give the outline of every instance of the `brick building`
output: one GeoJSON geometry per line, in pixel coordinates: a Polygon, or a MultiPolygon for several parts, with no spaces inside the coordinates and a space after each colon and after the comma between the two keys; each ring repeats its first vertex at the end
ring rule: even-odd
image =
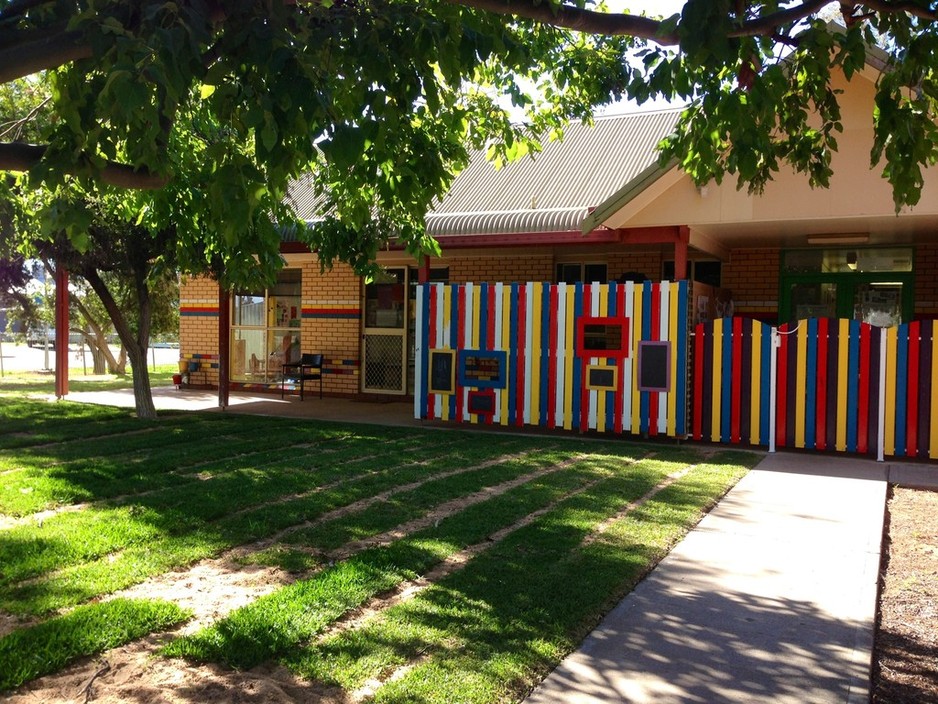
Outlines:
{"type": "MultiPolygon", "coordinates": [[[[658,166],[653,148],[678,119],[676,109],[599,118],[594,127],[570,126],[563,141],[547,143],[542,153],[496,170],[479,154],[456,180],[448,196],[427,217],[427,228],[441,244],[442,258],[418,262],[397,251],[382,252],[378,260],[387,270],[386,280],[367,284],[342,265],[322,275],[315,254],[288,240],[282,245],[286,266],[276,286],[270,290],[231,293],[229,315],[220,315],[218,286],[205,279],[186,279],[181,290],[181,349],[184,359],[216,359],[219,352],[219,323],[229,318],[229,372],[232,388],[280,389],[282,363],[305,351],[324,355],[324,393],[333,395],[378,394],[405,396],[413,391],[414,293],[417,281],[476,282],[555,282],[689,279],[701,305],[692,306],[696,316],[742,315],[776,324],[806,317],[858,318],[883,326],[938,316],[938,179],[929,172],[920,205],[895,213],[888,182],[869,168],[874,71],[870,69],[841,84],[844,131],[833,159],[831,189],[812,191],[803,175],[781,172],[760,197],[749,195],[730,182],[699,188],[674,165],[658,166]]],[[[312,222],[316,216],[311,189],[301,179],[290,193],[300,214],[312,222]]],[[[206,364],[193,383],[218,384],[218,369],[206,364]]]]}

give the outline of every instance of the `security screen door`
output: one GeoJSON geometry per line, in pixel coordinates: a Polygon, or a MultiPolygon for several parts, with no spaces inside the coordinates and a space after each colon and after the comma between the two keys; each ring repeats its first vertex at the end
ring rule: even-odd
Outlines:
{"type": "Polygon", "coordinates": [[[385,270],[384,275],[365,285],[365,304],[363,328],[363,361],[362,390],[368,392],[403,395],[405,391],[406,369],[407,273],[407,268],[390,268],[385,270]]]}

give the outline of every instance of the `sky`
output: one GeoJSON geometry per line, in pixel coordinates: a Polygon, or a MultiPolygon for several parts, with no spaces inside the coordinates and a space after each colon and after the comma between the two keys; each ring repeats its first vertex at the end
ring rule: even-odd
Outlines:
{"type": "Polygon", "coordinates": [[[669,16],[676,13],[679,13],[684,4],[684,0],[605,0],[611,11],[622,11],[626,9],[639,14],[643,11],[650,15],[656,15],[669,16]]]}
{"type": "MultiPolygon", "coordinates": [[[[610,11],[620,12],[626,10],[638,14],[644,12],[650,15],[659,15],[667,17],[680,12],[684,4],[684,0],[605,0],[610,11]]],[[[606,115],[621,114],[627,112],[644,111],[661,109],[678,106],[660,98],[656,98],[645,103],[640,106],[631,101],[626,101],[607,106],[597,111],[598,115],[606,115]]]]}

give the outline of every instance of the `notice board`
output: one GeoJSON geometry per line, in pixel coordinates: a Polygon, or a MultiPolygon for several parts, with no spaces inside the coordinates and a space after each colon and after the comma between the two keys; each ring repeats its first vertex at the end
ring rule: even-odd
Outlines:
{"type": "Polygon", "coordinates": [[[669,392],[671,384],[670,372],[671,366],[671,341],[640,341],[638,353],[638,387],[640,391],[669,392]]]}

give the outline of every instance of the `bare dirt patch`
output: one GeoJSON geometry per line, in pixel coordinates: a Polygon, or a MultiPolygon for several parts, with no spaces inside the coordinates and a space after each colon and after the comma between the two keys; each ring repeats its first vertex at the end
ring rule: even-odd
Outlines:
{"type": "Polygon", "coordinates": [[[31,702],[137,702],[144,704],[187,702],[258,702],[339,701],[320,688],[313,692],[310,685],[297,680],[285,670],[268,668],[239,674],[215,666],[194,666],[179,660],[167,660],[157,656],[156,651],[173,637],[196,630],[292,581],[293,577],[278,569],[238,566],[226,560],[209,560],[184,571],[165,574],[107,597],[159,598],[174,602],[195,614],[183,627],[170,633],[158,634],[109,651],[101,658],[85,659],[58,673],[38,679],[7,700],[11,704],[31,702]]]}
{"type": "Polygon", "coordinates": [[[888,503],[888,534],[884,546],[884,564],[881,573],[879,610],[873,662],[872,703],[877,704],[921,704],[938,702],[938,520],[938,492],[895,488],[888,503]]]}
{"type": "Polygon", "coordinates": [[[236,672],[214,665],[191,665],[181,660],[168,660],[152,656],[154,651],[168,639],[165,634],[145,639],[108,653],[105,657],[87,661],[52,678],[43,678],[7,700],[11,704],[46,702],[113,704],[196,704],[295,704],[301,702],[316,702],[320,704],[343,704],[346,695],[339,690],[299,680],[283,666],[261,666],[245,672],[236,672]]]}

